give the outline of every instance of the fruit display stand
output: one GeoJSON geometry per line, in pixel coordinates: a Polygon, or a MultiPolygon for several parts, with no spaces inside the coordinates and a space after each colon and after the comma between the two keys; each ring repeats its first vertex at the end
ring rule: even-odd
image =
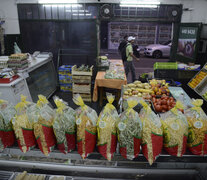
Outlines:
{"type": "Polygon", "coordinates": [[[91,102],[91,79],[93,72],[93,67],[92,65],[89,69],[89,71],[80,71],[78,70],[76,65],[72,67],[72,77],[73,85],[72,89],[73,93],[73,97],[76,94],[80,94],[84,101],[89,102],[91,102]]]}
{"type": "Polygon", "coordinates": [[[189,81],[188,86],[192,89],[206,101],[207,101],[207,62],[202,69],[189,81]]]}

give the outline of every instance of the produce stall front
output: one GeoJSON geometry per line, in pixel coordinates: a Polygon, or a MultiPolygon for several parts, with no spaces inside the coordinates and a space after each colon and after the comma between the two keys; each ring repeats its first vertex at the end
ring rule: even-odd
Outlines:
{"type": "Polygon", "coordinates": [[[127,84],[127,81],[126,76],[124,72],[124,68],[122,60],[109,60],[110,64],[109,68],[110,69],[105,72],[101,71],[98,72],[96,76],[94,88],[93,95],[93,100],[95,103],[98,99],[98,96],[99,88],[101,93],[100,98],[100,102],[102,102],[103,96],[103,88],[109,88],[121,90],[122,86],[127,84]]]}

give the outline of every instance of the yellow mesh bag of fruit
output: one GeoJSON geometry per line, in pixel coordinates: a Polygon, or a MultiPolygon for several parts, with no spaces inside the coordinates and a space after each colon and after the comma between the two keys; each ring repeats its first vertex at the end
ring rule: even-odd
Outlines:
{"type": "Polygon", "coordinates": [[[142,121],[143,130],[142,133],[142,151],[144,155],[148,161],[151,166],[152,164],[159,155],[161,153],[163,145],[163,136],[162,125],[159,116],[154,113],[151,109],[149,105],[143,100],[141,100],[140,103],[143,107],[140,112],[139,114],[142,121]]]}
{"type": "Polygon", "coordinates": [[[36,108],[36,112],[37,117],[34,123],[34,132],[37,142],[39,148],[44,155],[48,156],[54,147],[56,143],[56,139],[53,130],[53,125],[55,112],[54,111],[48,104],[49,104],[48,100],[42,95],[38,95],[39,100],[37,101],[36,108]]]}
{"type": "Polygon", "coordinates": [[[21,102],[20,102],[15,106],[16,112],[16,114],[12,121],[14,131],[17,139],[18,145],[21,151],[25,153],[26,152],[30,150],[30,148],[32,148],[36,146],[36,142],[33,130],[34,126],[34,122],[29,120],[28,116],[27,111],[31,104],[30,102],[26,101],[26,97],[22,95],[21,96],[21,102]]]}
{"type": "Polygon", "coordinates": [[[201,107],[203,103],[203,100],[200,99],[194,100],[193,99],[192,104],[195,106],[191,108],[186,110],[185,112],[189,125],[188,145],[189,150],[194,154],[197,155],[206,155],[207,153],[207,117],[201,107]]]}
{"type": "Polygon", "coordinates": [[[186,151],[187,142],[188,132],[188,124],[186,116],[178,109],[183,109],[183,106],[181,102],[179,101],[177,101],[177,102],[174,108],[173,108],[169,111],[165,113],[161,114],[162,123],[163,127],[164,145],[164,149],[171,155],[178,156],[176,157],[181,157],[186,151]]]}

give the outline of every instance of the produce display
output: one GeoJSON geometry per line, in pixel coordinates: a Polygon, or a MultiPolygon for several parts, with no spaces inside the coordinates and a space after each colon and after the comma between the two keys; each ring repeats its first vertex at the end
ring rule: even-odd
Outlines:
{"type": "Polygon", "coordinates": [[[189,86],[194,89],[207,75],[207,72],[201,71],[188,83],[189,86]]]}
{"type": "Polygon", "coordinates": [[[76,110],[76,116],[77,134],[77,138],[78,152],[84,160],[90,153],[92,153],[93,152],[96,144],[96,134],[97,128],[96,130],[97,121],[98,117],[96,111],[84,104],[83,100],[79,94],[78,94],[73,97],[73,100],[76,105],[81,106],[77,109],[76,110]]]}
{"type": "Polygon", "coordinates": [[[46,176],[44,175],[37,175],[29,174],[25,171],[22,173],[18,174],[15,178],[15,180],[45,180],[46,176]]]}
{"type": "Polygon", "coordinates": [[[157,99],[156,96],[152,95],[152,101],[154,108],[157,113],[163,113],[168,111],[174,107],[176,103],[175,99],[172,97],[168,96],[164,94],[163,96],[162,94],[161,98],[158,97],[157,99]]]}
{"type": "Polygon", "coordinates": [[[125,73],[123,65],[119,63],[111,61],[109,68],[110,69],[106,71],[105,75],[105,79],[119,79],[124,80],[125,78],[125,73]]]}
{"type": "Polygon", "coordinates": [[[140,151],[140,147],[142,134],[142,123],[139,117],[139,114],[134,110],[132,109],[138,104],[138,100],[135,98],[132,97],[127,99],[128,108],[122,113],[120,115],[120,122],[118,122],[118,137],[120,148],[120,153],[124,158],[132,160],[138,156],[140,151]]]}
{"type": "Polygon", "coordinates": [[[140,113],[140,117],[142,121],[143,126],[142,137],[142,151],[144,155],[148,161],[151,166],[155,160],[159,155],[162,151],[163,143],[163,136],[162,125],[159,116],[158,116],[153,112],[148,104],[142,100],[140,102],[143,107],[140,113]]]}
{"type": "Polygon", "coordinates": [[[125,79],[125,75],[123,71],[118,71],[110,69],[108,70],[107,70],[105,75],[105,79],[119,79],[124,80],[125,79]]]}
{"type": "Polygon", "coordinates": [[[142,97],[142,98],[150,100],[151,98],[151,94],[155,93],[153,92],[149,83],[141,83],[141,81],[135,81],[134,83],[128,84],[123,86],[124,90],[123,97],[123,99],[127,99],[127,98],[132,96],[133,97],[142,97]]]}
{"type": "Polygon", "coordinates": [[[203,94],[203,98],[207,101],[207,91],[203,94]]]}
{"type": "Polygon", "coordinates": [[[38,146],[41,151],[44,155],[48,156],[51,151],[54,147],[56,143],[56,141],[52,126],[54,121],[54,114],[55,116],[53,109],[47,104],[49,103],[45,97],[41,95],[38,96],[39,100],[38,99],[37,104],[31,107],[31,111],[29,112],[33,112],[34,126],[34,134],[36,138],[38,146]]]}
{"type": "Polygon", "coordinates": [[[115,97],[113,95],[109,94],[107,94],[107,98],[108,102],[101,112],[98,119],[97,126],[98,140],[97,144],[98,148],[100,154],[108,160],[111,161],[112,157],[116,150],[117,142],[116,123],[119,119],[118,113],[116,109],[112,104],[114,100],[115,97]]]}
{"type": "Polygon", "coordinates": [[[27,59],[27,54],[11,54],[9,57],[8,63],[8,67],[16,70],[21,70],[27,68],[29,63],[27,59]]]}
{"type": "Polygon", "coordinates": [[[157,113],[163,113],[168,111],[174,107],[176,103],[175,99],[171,96],[170,91],[168,87],[168,85],[165,80],[159,80],[153,79],[149,81],[151,82],[150,83],[154,92],[154,93],[151,100],[154,108],[157,113]]]}
{"type": "MultiPolygon", "coordinates": [[[[48,105],[47,99],[40,94],[37,104],[27,102],[25,96],[21,96],[21,102],[16,105],[15,108],[4,100],[0,100],[0,146],[1,150],[8,146],[12,146],[15,142],[14,133],[12,136],[12,129],[14,130],[18,145],[22,152],[27,152],[31,148],[36,146],[36,137],[39,148],[45,155],[49,155],[53,147],[57,144],[58,149],[65,154],[76,148],[76,143],[75,132],[77,136],[77,142],[78,152],[84,160],[93,151],[96,145],[96,131],[97,133],[97,148],[100,154],[108,160],[112,160],[113,155],[116,150],[117,138],[119,143],[119,152],[124,158],[132,160],[138,156],[140,151],[140,145],[142,148],[142,152],[148,161],[150,165],[154,162],[161,152],[162,147],[171,155],[180,157],[186,152],[186,145],[194,155],[207,155],[207,116],[201,108],[203,100],[196,100],[192,101],[192,106],[185,109],[185,114],[182,113],[183,107],[182,103],[178,100],[173,108],[171,108],[168,112],[162,113],[159,116],[154,113],[150,107],[150,102],[146,102],[143,98],[133,97],[126,98],[127,105],[123,112],[119,116],[113,104],[114,96],[107,94],[108,103],[103,109],[98,117],[96,112],[85,104],[79,93],[72,98],[76,105],[81,106],[74,111],[62,100],[57,97],[53,98],[58,109],[54,110],[48,105]],[[139,104],[142,108],[138,114],[133,108],[139,104]]],[[[161,105],[163,100],[168,96],[164,94],[160,97],[161,105]]]]}
{"type": "Polygon", "coordinates": [[[74,68],[75,71],[80,71],[89,72],[90,71],[90,67],[87,65],[82,64],[81,66],[77,67],[74,68]]]}
{"type": "Polygon", "coordinates": [[[164,94],[168,96],[170,95],[170,92],[168,88],[168,82],[167,84],[165,80],[159,80],[153,79],[151,80],[150,81],[150,85],[152,86],[152,90],[153,90],[155,95],[164,95],[164,94]]]}
{"type": "Polygon", "coordinates": [[[75,139],[75,133],[76,129],[75,122],[75,111],[67,105],[67,103],[55,96],[54,101],[57,107],[54,121],[53,128],[55,135],[57,140],[58,148],[61,152],[65,154],[68,152],[70,152],[75,149],[76,142],[75,139]]]}
{"type": "Polygon", "coordinates": [[[186,110],[185,112],[189,125],[188,145],[190,151],[194,154],[197,155],[206,155],[207,153],[207,117],[201,107],[203,103],[203,100],[195,100],[191,103],[195,106],[191,108],[186,110]]]}
{"type": "Polygon", "coordinates": [[[16,114],[12,120],[13,128],[17,139],[18,145],[21,151],[25,153],[31,149],[29,148],[32,148],[36,146],[36,142],[33,130],[34,126],[32,119],[29,119],[27,111],[31,103],[26,101],[26,97],[22,95],[21,98],[21,102],[20,102],[15,106],[16,112],[16,114]]]}
{"type": "Polygon", "coordinates": [[[0,99],[0,151],[1,151],[5,148],[14,144],[15,140],[14,131],[13,132],[11,121],[14,116],[15,116],[16,112],[13,106],[6,101],[0,99]]]}
{"type": "Polygon", "coordinates": [[[188,132],[188,124],[186,116],[179,110],[177,109],[183,109],[183,108],[182,104],[178,101],[177,100],[176,106],[168,112],[161,114],[161,118],[163,127],[164,145],[165,150],[171,155],[178,156],[176,157],[181,157],[186,151],[187,142],[188,132]]]}

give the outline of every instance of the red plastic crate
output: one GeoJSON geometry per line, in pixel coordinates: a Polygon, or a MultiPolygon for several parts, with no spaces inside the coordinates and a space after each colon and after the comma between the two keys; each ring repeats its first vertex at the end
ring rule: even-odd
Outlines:
{"type": "Polygon", "coordinates": [[[14,75],[13,77],[9,78],[0,78],[0,83],[10,83],[20,77],[18,76],[20,75],[14,75]]]}

